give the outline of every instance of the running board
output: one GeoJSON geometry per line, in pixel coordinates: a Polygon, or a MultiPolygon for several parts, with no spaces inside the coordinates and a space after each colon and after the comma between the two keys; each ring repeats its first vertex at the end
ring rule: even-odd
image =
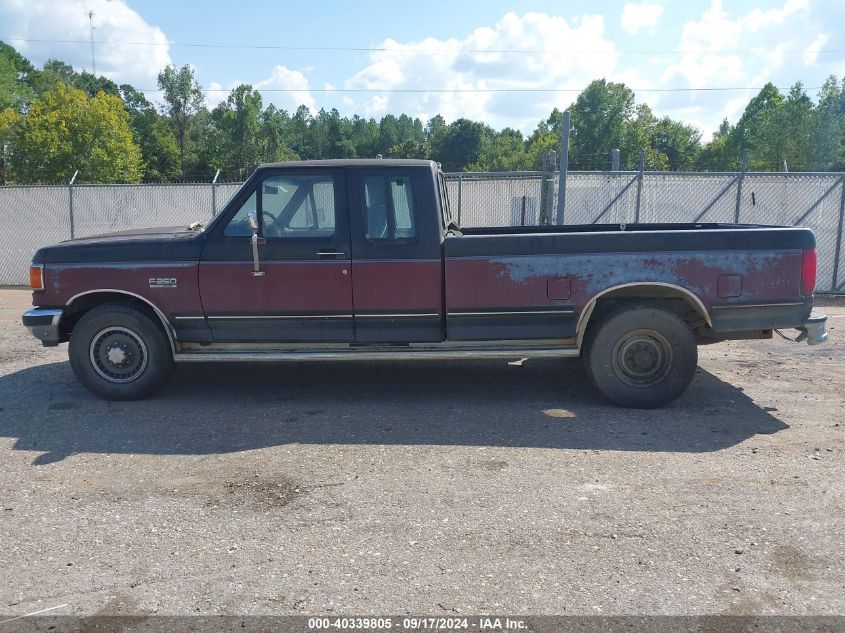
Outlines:
{"type": "Polygon", "coordinates": [[[575,346],[553,346],[504,347],[494,348],[490,347],[449,345],[440,348],[432,347],[369,346],[329,350],[325,349],[227,349],[222,351],[211,346],[204,349],[194,349],[177,352],[173,359],[178,362],[190,362],[321,361],[400,360],[424,359],[437,360],[460,359],[490,359],[553,358],[576,357],[581,354],[575,346]]]}

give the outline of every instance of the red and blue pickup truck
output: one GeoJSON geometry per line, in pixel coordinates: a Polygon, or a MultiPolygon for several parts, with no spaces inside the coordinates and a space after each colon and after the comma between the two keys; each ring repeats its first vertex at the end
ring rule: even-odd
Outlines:
{"type": "Polygon", "coordinates": [[[259,167],[210,225],[126,232],[67,241],[38,250],[31,266],[34,308],[23,315],[23,322],[45,346],[69,342],[70,364],[79,379],[88,389],[110,400],[147,397],[163,384],[177,362],[580,357],[595,386],[617,405],[654,408],[675,399],[691,383],[697,363],[697,345],[732,339],[770,338],[774,329],[795,327],[810,345],[827,340],[827,317],[812,313],[816,269],[815,236],[806,228],[718,224],[636,224],[464,229],[451,217],[445,179],[436,162],[414,160],[334,160],[269,164],[259,167]]]}

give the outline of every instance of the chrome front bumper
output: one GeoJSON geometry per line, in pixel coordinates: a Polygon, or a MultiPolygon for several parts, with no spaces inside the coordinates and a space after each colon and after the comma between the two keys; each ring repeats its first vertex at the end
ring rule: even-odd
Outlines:
{"type": "Polygon", "coordinates": [[[24,313],[22,317],[22,323],[31,332],[33,336],[41,341],[44,346],[56,346],[60,341],[59,323],[63,312],[61,309],[45,309],[38,308],[31,309],[24,313]]]}
{"type": "Polygon", "coordinates": [[[816,345],[824,343],[828,340],[828,328],[827,321],[828,317],[824,314],[812,313],[807,321],[805,322],[803,327],[797,328],[802,332],[796,340],[800,342],[805,341],[810,345],[816,345]]]}

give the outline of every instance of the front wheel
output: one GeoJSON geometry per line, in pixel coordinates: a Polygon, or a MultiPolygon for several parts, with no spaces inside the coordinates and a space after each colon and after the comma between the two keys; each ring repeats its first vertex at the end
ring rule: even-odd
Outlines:
{"type": "Polygon", "coordinates": [[[155,392],[168,378],[172,370],[173,362],[168,340],[159,327],[148,316],[132,307],[120,304],[101,305],[82,316],[71,333],[69,348],[70,364],[76,376],[86,388],[105,399],[114,400],[131,400],[143,398],[155,392]]]}
{"type": "Polygon", "coordinates": [[[596,386],[608,399],[620,406],[634,408],[655,408],[674,400],[685,390],[693,379],[697,363],[697,348],[694,335],[682,318],[676,313],[657,304],[630,303],[617,305],[600,314],[597,321],[591,324],[584,341],[583,359],[588,373],[596,386]]]}

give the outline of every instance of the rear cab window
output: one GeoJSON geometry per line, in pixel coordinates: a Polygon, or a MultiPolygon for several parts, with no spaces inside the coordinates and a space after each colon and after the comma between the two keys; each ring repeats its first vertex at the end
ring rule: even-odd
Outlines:
{"type": "Polygon", "coordinates": [[[363,179],[362,196],[363,225],[365,238],[371,242],[385,240],[411,242],[415,241],[418,235],[413,190],[410,174],[396,173],[366,174],[363,179]]]}

